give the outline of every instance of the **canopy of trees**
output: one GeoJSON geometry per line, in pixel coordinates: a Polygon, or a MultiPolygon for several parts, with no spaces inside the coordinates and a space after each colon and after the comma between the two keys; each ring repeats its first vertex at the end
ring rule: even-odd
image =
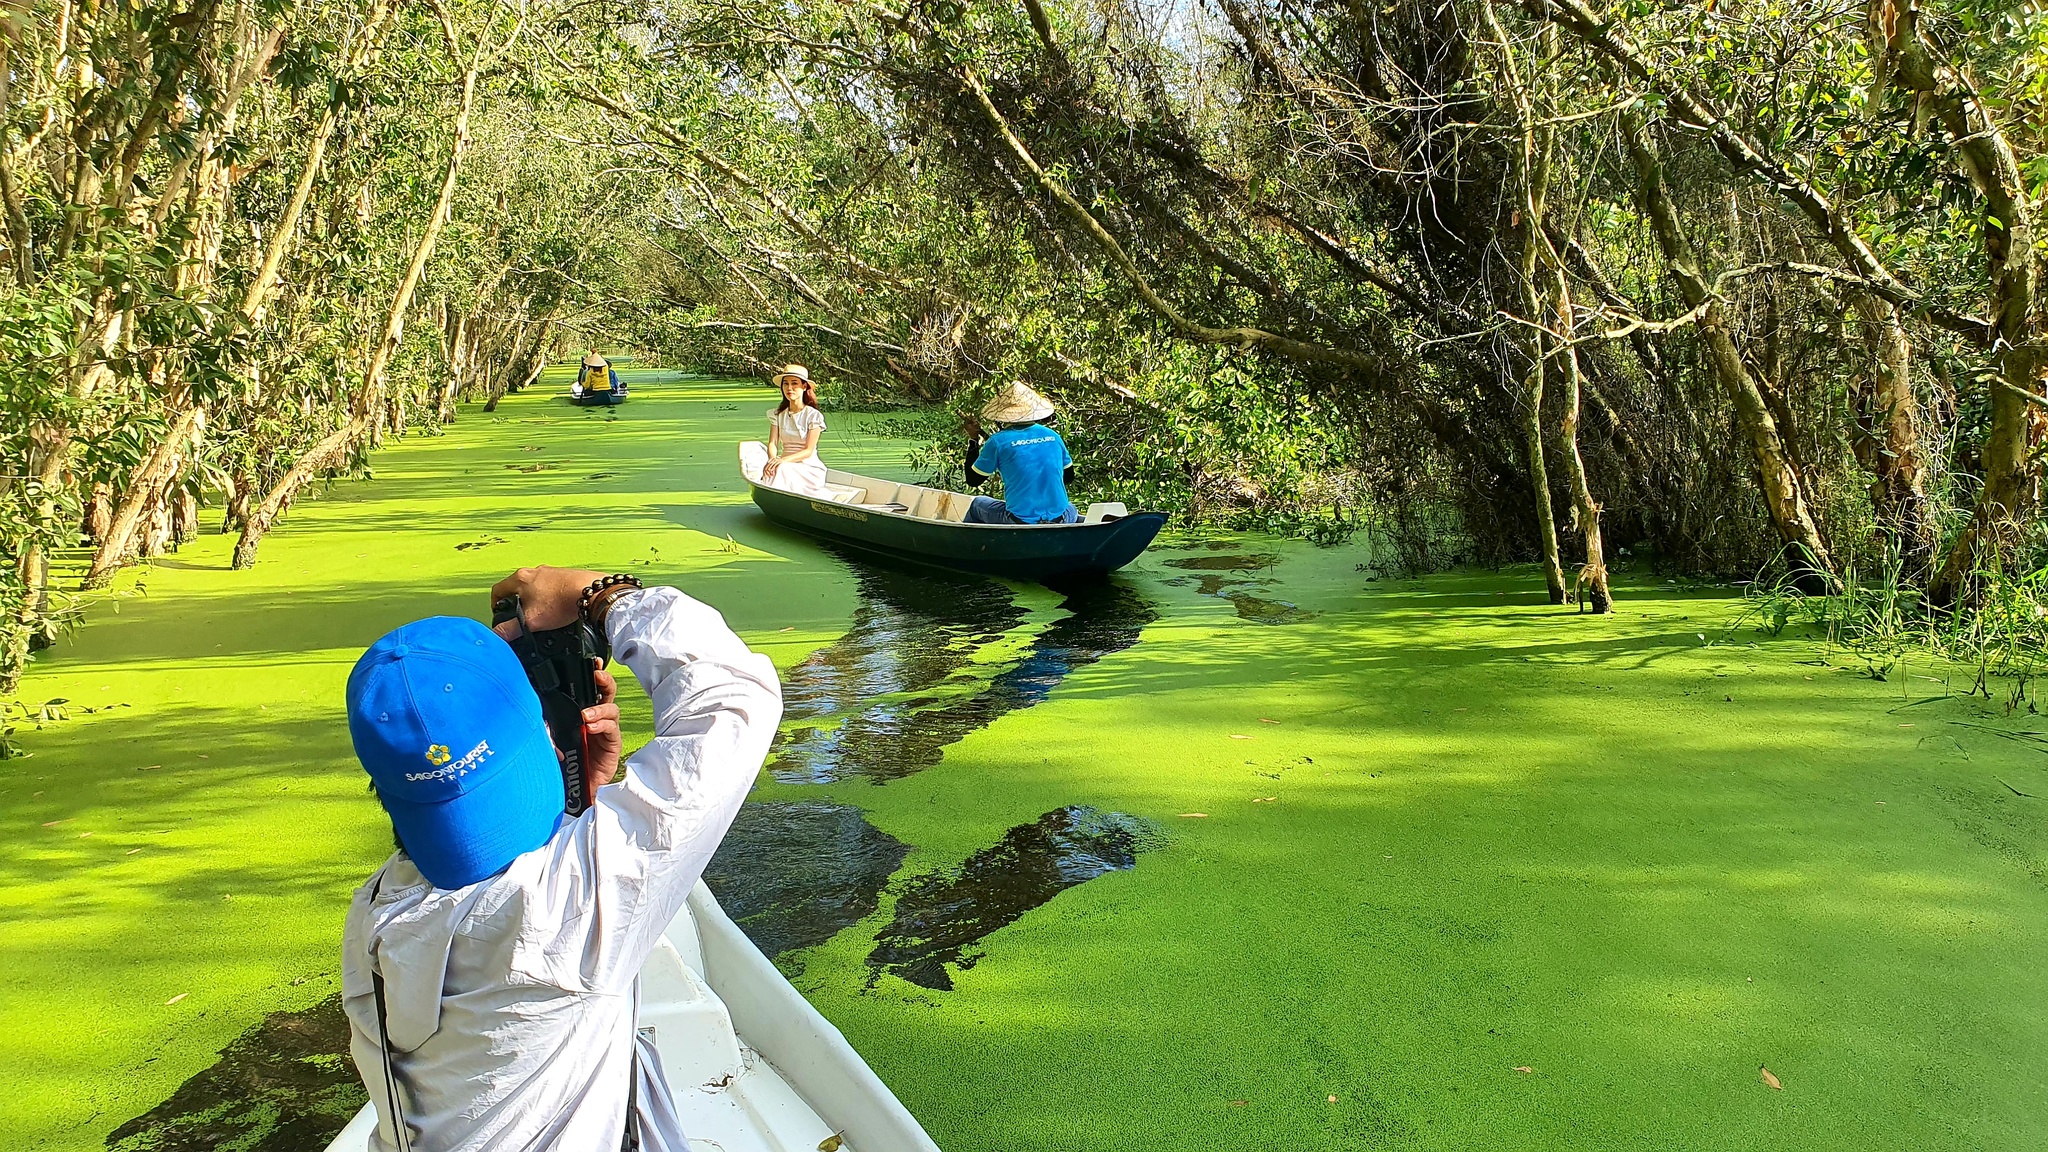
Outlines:
{"type": "Polygon", "coordinates": [[[1540,559],[1552,598],[1607,608],[1607,551],[1624,545],[1692,574],[1782,572],[1815,591],[1877,566],[1939,608],[1967,600],[1987,577],[2040,566],[2039,456],[2048,432],[2048,252],[2035,231],[2048,181],[2048,4],[1991,0],[1781,5],[1570,0],[1169,0],[609,3],[16,0],[0,9],[0,455],[0,684],[64,623],[77,590],[213,526],[238,535],[237,566],[311,483],[356,468],[385,436],[434,432],[466,397],[495,402],[574,338],[647,350],[666,363],[739,373],[801,358],[851,401],[913,404],[945,470],[946,412],[1020,375],[1059,398],[1089,487],[1187,515],[1330,537],[1370,525],[1408,566],[1540,559]]]}

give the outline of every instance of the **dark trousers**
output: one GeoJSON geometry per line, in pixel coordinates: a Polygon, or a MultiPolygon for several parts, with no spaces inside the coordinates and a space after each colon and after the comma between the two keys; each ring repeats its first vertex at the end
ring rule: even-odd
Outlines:
{"type": "MultiPolygon", "coordinates": [[[[963,520],[964,524],[1019,525],[1033,523],[1019,519],[1009,511],[1004,501],[985,496],[975,496],[963,520]]],[[[1050,523],[1077,523],[1080,515],[1070,503],[1061,517],[1050,523]]]]}

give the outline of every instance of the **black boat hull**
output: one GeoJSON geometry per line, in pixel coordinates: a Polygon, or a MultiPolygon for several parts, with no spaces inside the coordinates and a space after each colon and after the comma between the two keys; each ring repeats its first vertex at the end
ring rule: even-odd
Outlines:
{"type": "Polygon", "coordinates": [[[1095,524],[1000,526],[929,520],[790,493],[749,482],[755,504],[772,520],[820,538],[885,557],[954,570],[1033,582],[1052,582],[1099,577],[1127,565],[1146,549],[1167,521],[1164,513],[1142,512],[1095,524]]]}

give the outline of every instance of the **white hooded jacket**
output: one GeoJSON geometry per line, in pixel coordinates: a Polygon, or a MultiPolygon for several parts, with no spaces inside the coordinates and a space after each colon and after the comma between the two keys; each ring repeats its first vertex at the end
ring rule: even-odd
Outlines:
{"type": "MultiPolygon", "coordinates": [[[[373,1152],[396,1152],[375,1006],[373,972],[383,976],[397,1092],[414,1152],[608,1152],[621,1146],[629,1091],[638,970],[700,877],[757,774],[782,712],[777,677],[768,659],[747,649],[713,609],[671,588],[652,588],[614,600],[606,621],[611,647],[653,698],[657,738],[628,758],[621,782],[599,789],[593,806],[498,874],[457,891],[434,888],[400,852],[354,894],[344,932],[343,991],[354,1059],[379,1116],[373,1152]]],[[[652,1044],[642,1043],[637,1097],[645,1152],[687,1150],[652,1044]]]]}

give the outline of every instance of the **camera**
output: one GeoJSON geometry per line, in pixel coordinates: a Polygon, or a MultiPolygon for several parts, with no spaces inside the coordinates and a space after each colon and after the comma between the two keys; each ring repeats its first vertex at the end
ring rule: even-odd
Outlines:
{"type": "Polygon", "coordinates": [[[588,776],[588,758],[582,712],[601,701],[594,674],[610,657],[608,641],[600,632],[580,620],[562,628],[534,631],[527,627],[518,595],[497,601],[493,607],[493,624],[518,621],[519,635],[509,641],[540,701],[543,716],[560,757],[565,811],[574,818],[591,805],[594,786],[588,776]]]}

